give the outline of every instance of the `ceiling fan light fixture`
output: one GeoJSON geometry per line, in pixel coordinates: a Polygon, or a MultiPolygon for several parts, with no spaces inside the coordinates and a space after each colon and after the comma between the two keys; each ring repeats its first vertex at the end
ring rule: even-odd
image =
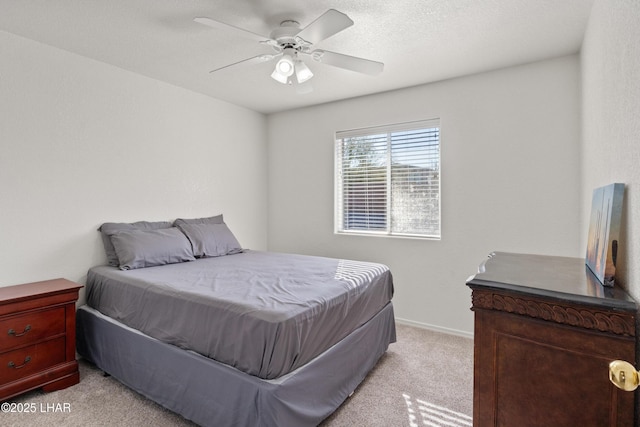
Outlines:
{"type": "Polygon", "coordinates": [[[297,61],[295,65],[295,70],[297,81],[300,85],[301,84],[307,81],[313,77],[313,74],[309,68],[305,63],[301,61],[297,61]]]}
{"type": "Polygon", "coordinates": [[[295,64],[294,60],[295,56],[289,52],[285,52],[280,60],[279,59],[271,76],[275,80],[283,84],[288,84],[288,78],[294,74],[295,68],[295,64]]]}
{"type": "Polygon", "coordinates": [[[288,77],[292,75],[294,71],[294,64],[292,59],[289,55],[285,55],[276,63],[276,70],[281,74],[288,77]]]}
{"type": "Polygon", "coordinates": [[[276,68],[271,75],[272,78],[280,83],[285,84],[287,84],[288,80],[288,76],[283,75],[279,72],[277,68],[276,68]]]}

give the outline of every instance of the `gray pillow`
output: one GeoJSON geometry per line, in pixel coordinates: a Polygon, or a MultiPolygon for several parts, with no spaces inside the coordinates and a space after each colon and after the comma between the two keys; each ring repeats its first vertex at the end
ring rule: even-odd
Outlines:
{"type": "Polygon", "coordinates": [[[219,224],[223,223],[223,215],[222,214],[214,216],[203,218],[199,218],[187,219],[179,218],[174,221],[174,226],[179,226],[183,224],[219,224]]]}
{"type": "Polygon", "coordinates": [[[125,230],[117,232],[110,236],[119,261],[119,269],[126,270],[195,260],[190,243],[183,233],[173,226],[172,228],[149,230],[125,230]]]}
{"type": "Polygon", "coordinates": [[[193,254],[197,257],[215,257],[243,252],[243,250],[235,237],[225,223],[182,223],[177,226],[188,238],[191,243],[193,254]]]}
{"type": "Polygon", "coordinates": [[[167,221],[150,222],[146,221],[138,221],[140,222],[128,223],[104,223],[98,229],[101,233],[102,239],[109,265],[114,266],[119,266],[120,263],[113,245],[111,241],[111,236],[118,232],[126,230],[130,231],[133,230],[150,230],[171,228],[172,226],[171,222],[167,221]]]}

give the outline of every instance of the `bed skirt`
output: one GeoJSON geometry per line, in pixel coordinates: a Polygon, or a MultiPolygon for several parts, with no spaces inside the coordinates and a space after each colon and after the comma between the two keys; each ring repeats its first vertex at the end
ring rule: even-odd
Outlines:
{"type": "Polygon", "coordinates": [[[390,302],[369,321],[307,364],[277,379],[266,380],[255,377],[191,351],[187,351],[147,336],[112,319],[87,306],[77,309],[77,351],[83,357],[130,388],[163,406],[202,426],[316,426],[339,407],[361,382],[396,338],[393,307],[390,302]]]}

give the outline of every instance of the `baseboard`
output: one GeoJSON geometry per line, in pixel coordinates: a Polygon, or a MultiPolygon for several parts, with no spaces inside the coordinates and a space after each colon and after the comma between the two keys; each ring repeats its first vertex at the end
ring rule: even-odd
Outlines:
{"type": "Polygon", "coordinates": [[[420,328],[434,331],[463,337],[473,339],[474,337],[473,333],[465,331],[443,327],[439,326],[400,318],[396,317],[395,319],[397,323],[420,328]]]}

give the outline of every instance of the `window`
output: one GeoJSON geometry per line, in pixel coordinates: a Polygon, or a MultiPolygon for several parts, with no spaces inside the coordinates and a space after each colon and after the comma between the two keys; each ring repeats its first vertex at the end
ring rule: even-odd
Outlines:
{"type": "Polygon", "coordinates": [[[346,233],[440,238],[440,130],[439,119],[336,132],[336,233],[346,233]]]}

